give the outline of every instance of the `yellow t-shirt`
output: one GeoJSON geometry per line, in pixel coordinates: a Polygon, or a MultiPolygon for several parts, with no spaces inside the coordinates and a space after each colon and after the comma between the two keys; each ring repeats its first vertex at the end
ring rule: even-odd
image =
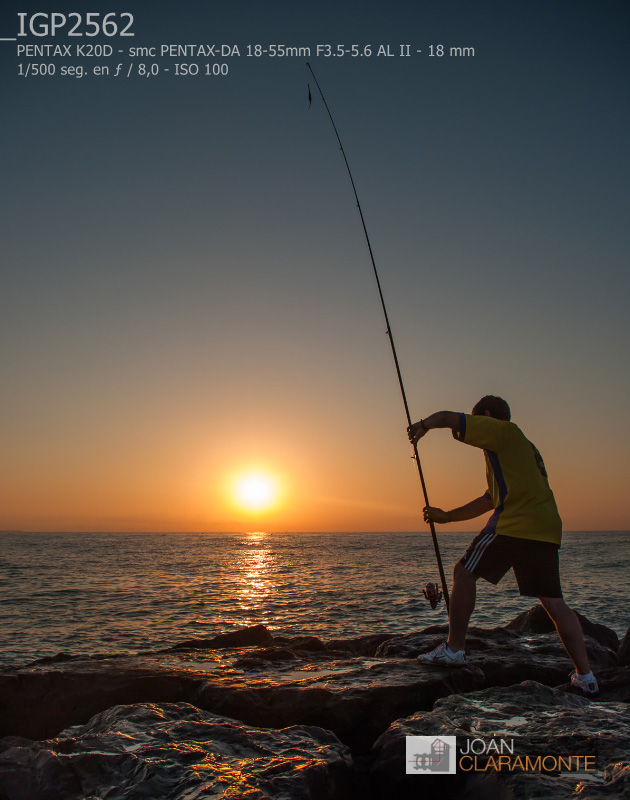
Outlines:
{"type": "Polygon", "coordinates": [[[535,446],[528,440],[516,424],[486,416],[469,415],[461,413],[459,429],[453,432],[454,437],[460,441],[484,450],[488,488],[495,510],[483,531],[520,538],[551,542],[561,544],[562,524],[553,494],[550,488],[543,460],[535,446]]]}

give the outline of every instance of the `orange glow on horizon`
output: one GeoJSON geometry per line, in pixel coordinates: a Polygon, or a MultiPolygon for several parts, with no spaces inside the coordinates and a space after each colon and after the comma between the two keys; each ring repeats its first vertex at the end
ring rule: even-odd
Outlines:
{"type": "MultiPolygon", "coordinates": [[[[116,437],[85,439],[83,428],[69,429],[63,440],[51,442],[42,435],[29,447],[23,437],[3,475],[4,491],[0,530],[51,531],[152,531],[229,532],[263,530],[268,532],[337,531],[428,531],[422,519],[423,497],[404,433],[384,416],[374,427],[370,416],[345,415],[337,409],[318,412],[317,420],[297,437],[300,421],[283,410],[269,411],[268,433],[226,433],[230,409],[224,409],[211,424],[193,419],[162,428],[161,437],[154,436],[162,420],[151,418],[117,431],[116,437]],[[356,428],[370,431],[370,436],[357,441],[356,428]],[[31,464],[38,463],[41,471],[34,472],[31,464]],[[120,454],[127,456],[122,467],[120,454]]],[[[566,530],[628,530],[627,511],[620,504],[624,474],[622,468],[594,473],[584,467],[583,438],[572,443],[551,427],[525,419],[524,431],[535,430],[566,530]]],[[[485,469],[481,452],[455,442],[445,431],[423,438],[421,456],[432,505],[448,509],[464,504],[485,491],[485,469]]],[[[439,527],[440,532],[480,530],[483,518],[439,527]]],[[[588,441],[587,455],[596,453],[601,441],[588,441]]]]}

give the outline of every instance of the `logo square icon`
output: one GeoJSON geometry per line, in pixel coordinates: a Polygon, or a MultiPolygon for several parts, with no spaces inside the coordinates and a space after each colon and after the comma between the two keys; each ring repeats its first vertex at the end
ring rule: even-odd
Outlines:
{"type": "Polygon", "coordinates": [[[457,757],[456,736],[406,736],[406,774],[455,774],[457,757]]]}

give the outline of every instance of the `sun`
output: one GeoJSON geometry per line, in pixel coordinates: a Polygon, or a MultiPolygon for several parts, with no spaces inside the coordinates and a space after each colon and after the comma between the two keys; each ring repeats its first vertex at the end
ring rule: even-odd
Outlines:
{"type": "Polygon", "coordinates": [[[274,478],[263,473],[248,473],[237,478],[234,485],[234,497],[239,506],[247,511],[258,512],[271,508],[276,502],[278,494],[278,486],[274,478]]]}

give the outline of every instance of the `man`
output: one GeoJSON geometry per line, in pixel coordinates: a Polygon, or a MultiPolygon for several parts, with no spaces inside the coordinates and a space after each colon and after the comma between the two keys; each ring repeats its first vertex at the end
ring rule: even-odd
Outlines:
{"type": "Polygon", "coordinates": [[[571,677],[571,685],[587,696],[596,696],[600,690],[590,668],[581,626],[576,616],[563,600],[559,574],[558,552],[561,542],[562,524],[548,480],[543,460],[538,451],[511,420],[509,405],[502,398],[489,395],[481,399],[469,414],[440,411],[410,426],[408,432],[410,440],[415,443],[430,430],[437,428],[451,428],[455,439],[484,450],[488,488],[484,495],[459,508],[448,511],[433,507],[424,508],[424,519],[436,523],[457,522],[474,518],[493,510],[487,523],[455,567],[450,607],[448,640],[429,653],[417,657],[421,663],[454,666],[465,666],[465,641],[469,620],[475,605],[477,578],[483,578],[495,585],[513,567],[521,595],[537,597],[553,621],[563,644],[575,667],[571,677]]]}

